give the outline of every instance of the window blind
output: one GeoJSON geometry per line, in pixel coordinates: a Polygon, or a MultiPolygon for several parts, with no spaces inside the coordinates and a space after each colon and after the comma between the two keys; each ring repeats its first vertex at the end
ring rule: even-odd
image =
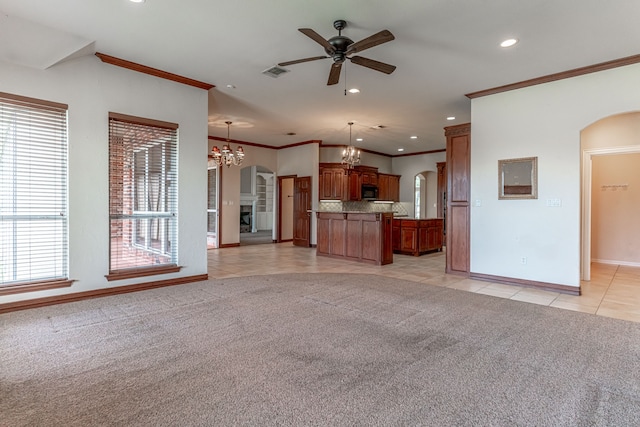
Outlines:
{"type": "Polygon", "coordinates": [[[178,251],[177,201],[177,125],[111,113],[109,123],[109,181],[110,251],[110,274],[135,269],[172,266],[177,264],[178,251]]]}
{"type": "Polygon", "coordinates": [[[7,94],[0,92],[0,286],[68,279],[67,155],[67,105],[7,94]]]}

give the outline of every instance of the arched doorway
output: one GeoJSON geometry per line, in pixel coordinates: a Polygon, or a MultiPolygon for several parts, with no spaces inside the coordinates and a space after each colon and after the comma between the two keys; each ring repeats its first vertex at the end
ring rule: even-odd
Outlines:
{"type": "MultiPolygon", "coordinates": [[[[612,195],[606,191],[621,190],[617,194],[626,197],[637,197],[631,192],[624,193],[625,189],[622,187],[629,182],[605,182],[599,179],[598,184],[599,188],[594,188],[593,182],[594,176],[594,160],[601,156],[616,156],[640,153],[640,112],[630,112],[604,118],[593,123],[581,131],[582,169],[582,192],[581,223],[582,233],[581,262],[581,279],[587,281],[591,279],[591,268],[594,231],[593,214],[594,203],[600,203],[601,193],[606,198],[612,195]]],[[[640,238],[640,225],[637,220],[633,221],[616,220],[610,224],[614,226],[625,226],[624,235],[633,239],[640,238]]],[[[628,262],[634,265],[634,261],[622,260],[604,260],[623,263],[628,262]]],[[[609,234],[617,234],[617,232],[609,232],[609,234]]],[[[598,221],[596,212],[596,224],[598,221]]],[[[596,255],[600,258],[604,255],[596,255]]],[[[625,257],[617,255],[613,257],[625,257]]],[[[634,215],[633,211],[628,214],[634,215]]],[[[616,205],[620,201],[615,201],[616,205]]],[[[635,262],[640,263],[640,259],[635,262]]]]}
{"type": "Polygon", "coordinates": [[[414,180],[414,218],[437,218],[437,173],[433,171],[422,171],[415,175],[414,180]]]}

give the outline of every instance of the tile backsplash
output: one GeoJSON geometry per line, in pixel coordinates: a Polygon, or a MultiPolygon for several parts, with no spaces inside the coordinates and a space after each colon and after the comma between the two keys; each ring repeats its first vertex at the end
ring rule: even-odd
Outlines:
{"type": "Polygon", "coordinates": [[[344,202],[336,201],[320,201],[318,207],[318,211],[334,212],[351,211],[374,212],[394,212],[396,216],[408,216],[409,209],[408,211],[406,204],[401,202],[387,203],[375,203],[367,201],[348,201],[344,202]]]}

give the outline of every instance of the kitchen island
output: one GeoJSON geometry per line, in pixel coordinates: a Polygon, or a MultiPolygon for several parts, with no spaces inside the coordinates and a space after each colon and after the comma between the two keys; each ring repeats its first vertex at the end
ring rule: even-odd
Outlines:
{"type": "Polygon", "coordinates": [[[393,253],[417,256],[431,252],[442,251],[443,244],[442,240],[443,232],[443,218],[421,219],[404,218],[393,220],[393,253]]]}
{"type": "Polygon", "coordinates": [[[347,259],[354,261],[379,265],[389,264],[393,262],[392,233],[393,212],[371,212],[351,211],[329,212],[317,211],[317,240],[316,255],[347,259]]]}

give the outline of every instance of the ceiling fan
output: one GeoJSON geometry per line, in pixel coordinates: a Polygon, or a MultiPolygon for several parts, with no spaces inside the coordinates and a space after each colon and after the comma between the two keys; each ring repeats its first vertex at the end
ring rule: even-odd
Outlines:
{"type": "Polygon", "coordinates": [[[342,65],[347,58],[353,63],[359,65],[387,74],[391,74],[396,68],[395,66],[359,56],[349,56],[375,46],[394,40],[395,38],[391,32],[387,30],[383,30],[375,34],[357,42],[353,42],[350,38],[341,35],[341,31],[345,28],[347,24],[345,20],[336,20],[333,24],[334,28],[338,30],[339,34],[326,40],[316,32],[309,28],[301,28],[298,30],[325,48],[325,51],[328,56],[317,56],[279,63],[278,66],[285,66],[328,58],[332,58],[334,62],[331,67],[328,80],[327,85],[334,85],[338,83],[342,65]]]}

